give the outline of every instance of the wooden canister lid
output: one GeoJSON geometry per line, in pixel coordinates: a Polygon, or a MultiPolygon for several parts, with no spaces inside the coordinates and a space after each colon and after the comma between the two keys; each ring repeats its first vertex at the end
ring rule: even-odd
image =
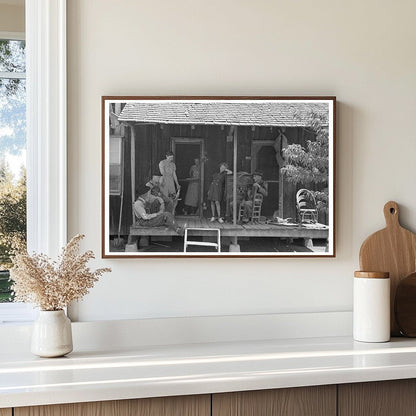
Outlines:
{"type": "Polygon", "coordinates": [[[389,272],[371,271],[372,272],[362,271],[355,271],[354,273],[354,277],[361,278],[380,278],[384,279],[389,278],[389,272]]]}

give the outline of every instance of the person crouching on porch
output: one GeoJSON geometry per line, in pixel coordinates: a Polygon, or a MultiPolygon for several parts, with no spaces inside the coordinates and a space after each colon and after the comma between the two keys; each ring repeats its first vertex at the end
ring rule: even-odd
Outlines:
{"type": "MultiPolygon", "coordinates": [[[[163,201],[165,205],[165,211],[174,214],[174,208],[175,206],[174,201],[172,198],[165,196],[162,192],[160,188],[161,179],[162,177],[157,175],[153,175],[151,179],[147,182],[145,186],[151,189],[154,196],[156,196],[160,197],[163,201]]],[[[156,201],[152,204],[154,205],[158,205],[157,201],[156,201]]],[[[151,211],[152,213],[158,211],[158,207],[156,211],[151,211]]]]}
{"type": "Polygon", "coordinates": [[[169,212],[165,212],[165,205],[163,199],[158,196],[159,188],[155,187],[151,189],[144,187],[139,192],[140,195],[134,204],[134,212],[137,219],[137,224],[143,227],[152,227],[165,226],[174,231],[179,235],[183,235],[183,228],[178,225],[175,220],[173,215],[169,212]],[[159,202],[159,210],[156,212],[151,212],[155,202],[159,202]]]}

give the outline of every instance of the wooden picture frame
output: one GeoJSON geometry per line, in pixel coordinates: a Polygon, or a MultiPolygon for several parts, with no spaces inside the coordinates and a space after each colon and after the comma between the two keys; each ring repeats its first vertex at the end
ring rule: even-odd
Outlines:
{"type": "Polygon", "coordinates": [[[102,96],[102,256],[106,258],[193,257],[335,257],[335,155],[336,97],[178,97],[102,96]]]}

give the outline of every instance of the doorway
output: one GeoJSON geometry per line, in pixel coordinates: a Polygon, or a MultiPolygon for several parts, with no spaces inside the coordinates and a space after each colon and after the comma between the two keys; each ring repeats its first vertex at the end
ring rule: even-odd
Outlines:
{"type": "Polygon", "coordinates": [[[176,210],[177,215],[185,215],[202,216],[202,197],[204,193],[203,185],[204,183],[204,164],[201,159],[204,153],[204,140],[192,138],[171,138],[171,147],[174,154],[176,167],[176,172],[179,184],[181,187],[180,198],[176,210]]]}
{"type": "Polygon", "coordinates": [[[276,151],[274,147],[274,141],[265,140],[260,142],[260,140],[252,143],[251,156],[251,168],[252,172],[258,170],[263,172],[263,180],[268,183],[268,196],[264,198],[262,209],[262,215],[268,216],[272,216],[279,206],[279,180],[280,176],[279,167],[276,160],[276,151]]]}

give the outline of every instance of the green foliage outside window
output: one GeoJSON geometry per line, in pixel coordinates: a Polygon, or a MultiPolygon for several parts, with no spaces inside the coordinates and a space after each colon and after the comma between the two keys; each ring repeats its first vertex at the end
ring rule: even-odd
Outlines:
{"type": "Polygon", "coordinates": [[[13,300],[13,295],[11,290],[10,287],[9,272],[7,270],[4,270],[0,271],[0,303],[9,302],[13,300]]]}
{"type": "Polygon", "coordinates": [[[14,181],[6,163],[3,161],[0,165],[0,267],[0,302],[7,302],[11,300],[11,295],[9,277],[7,269],[11,268],[11,257],[15,249],[25,245],[26,237],[26,176],[23,168],[19,181],[14,181]]]}

